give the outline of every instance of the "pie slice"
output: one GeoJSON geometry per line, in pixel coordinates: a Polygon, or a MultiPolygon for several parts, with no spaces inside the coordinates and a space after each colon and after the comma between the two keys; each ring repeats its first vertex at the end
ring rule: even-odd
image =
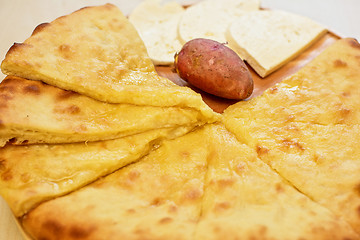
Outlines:
{"type": "Polygon", "coordinates": [[[37,205],[46,200],[66,194],[94,181],[99,178],[113,172],[122,167],[137,160],[148,153],[152,149],[157,147],[163,139],[174,138],[183,135],[191,129],[185,128],[175,128],[153,130],[139,134],[118,139],[104,141],[84,143],[75,143],[52,145],[45,144],[24,146],[14,146],[8,145],[0,149],[0,194],[5,199],[16,216],[21,216],[37,205]]]}
{"type": "Polygon", "coordinates": [[[60,89],[43,83],[39,81],[33,81],[9,75],[0,85],[0,147],[10,140],[13,144],[30,143],[57,143],[94,141],[112,139],[139,133],[150,130],[164,128],[201,125],[209,121],[213,121],[218,117],[215,113],[212,117],[203,115],[200,111],[193,108],[177,107],[164,107],[144,106],[128,104],[112,104],[104,103],[74,92],[60,89]]]}
{"type": "Polygon", "coordinates": [[[342,124],[351,125],[360,123],[360,82],[360,70],[359,65],[360,45],[355,39],[341,39],[333,44],[311,62],[296,73],[269,89],[265,91],[263,95],[246,102],[240,102],[228,108],[225,115],[231,118],[236,118],[249,124],[257,119],[270,121],[299,122],[309,122],[322,125],[335,124],[342,124]]]}
{"type": "Polygon", "coordinates": [[[328,210],[308,198],[299,192],[258,158],[256,152],[248,146],[237,141],[234,135],[230,133],[222,126],[213,126],[211,135],[211,149],[205,183],[205,189],[202,207],[202,215],[196,230],[195,239],[242,239],[246,240],[257,239],[358,239],[359,237],[346,222],[336,217],[328,210]]]}
{"type": "Polygon", "coordinates": [[[317,58],[299,72],[266,92],[262,96],[250,101],[248,106],[240,104],[230,107],[224,114],[225,123],[228,129],[235,133],[237,137],[258,152],[259,157],[302,192],[315,201],[330,209],[333,213],[349,222],[356,231],[360,234],[360,198],[359,189],[360,153],[358,146],[360,142],[359,105],[359,90],[358,86],[360,79],[359,62],[360,46],[355,40],[343,39],[332,45],[317,58]]]}
{"type": "Polygon", "coordinates": [[[205,116],[211,114],[211,109],[202,101],[201,96],[189,88],[176,85],[168,79],[158,76],[144,45],[136,30],[118,8],[110,4],[100,6],[84,8],[69,15],[61,17],[50,23],[39,25],[30,37],[22,43],[15,43],[10,49],[1,65],[2,72],[7,75],[13,75],[32,80],[40,80],[51,85],[67,90],[71,90],[98,100],[111,103],[126,103],[138,105],[191,107],[203,111],[205,116]]]}
{"type": "Polygon", "coordinates": [[[26,231],[35,239],[107,239],[161,239],[192,239],[201,210],[201,203],[203,192],[203,185],[208,156],[207,131],[203,128],[176,139],[164,142],[160,147],[136,163],[123,168],[118,171],[83,188],[66,196],[52,200],[42,204],[27,214],[23,219],[23,225],[26,231]]]}
{"type": "Polygon", "coordinates": [[[242,59],[247,61],[251,66],[261,77],[265,77],[282,66],[301,53],[305,49],[317,40],[327,32],[326,28],[314,21],[306,17],[287,12],[276,10],[263,10],[261,11],[254,11],[245,13],[232,22],[226,33],[226,37],[230,46],[239,54],[242,59]]]}

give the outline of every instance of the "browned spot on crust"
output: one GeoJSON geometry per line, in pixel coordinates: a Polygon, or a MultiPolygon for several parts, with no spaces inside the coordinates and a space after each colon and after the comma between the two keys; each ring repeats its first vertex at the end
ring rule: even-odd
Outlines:
{"type": "Polygon", "coordinates": [[[347,118],[348,118],[351,113],[351,110],[346,108],[340,108],[339,111],[339,115],[340,115],[342,119],[347,118]]]}
{"type": "MultiPolygon", "coordinates": [[[[360,183],[356,185],[354,189],[356,193],[360,196],[360,183]]],[[[0,159],[0,164],[1,164],[1,160],[0,159]]],[[[0,167],[0,169],[1,169],[1,168],[0,167]]],[[[1,166],[1,165],[0,165],[0,166],[1,166]]]]}
{"type": "Polygon", "coordinates": [[[178,209],[176,205],[170,205],[168,211],[170,213],[176,213],[178,209]]]}
{"type": "Polygon", "coordinates": [[[31,176],[27,173],[23,173],[23,175],[22,173],[20,177],[22,182],[26,183],[30,181],[31,176]]]}
{"type": "Polygon", "coordinates": [[[187,191],[184,197],[186,198],[184,199],[190,200],[194,200],[198,199],[202,196],[202,192],[198,189],[192,189],[188,191],[187,191]]]}
{"type": "MultiPolygon", "coordinates": [[[[0,101],[0,110],[3,109],[9,108],[7,107],[9,106],[5,103],[1,103],[0,101]]],[[[0,127],[3,126],[3,123],[0,119],[0,127]]]]}
{"type": "Polygon", "coordinates": [[[13,96],[6,94],[1,94],[0,96],[1,100],[3,100],[5,102],[10,100],[13,99],[13,96]]]}
{"type": "Polygon", "coordinates": [[[351,93],[349,92],[343,92],[342,95],[344,97],[350,97],[351,93]]]}
{"type": "Polygon", "coordinates": [[[282,141],[282,145],[287,148],[294,148],[298,149],[302,151],[306,150],[305,149],[299,142],[293,140],[287,139],[283,139],[282,141]]]}
{"type": "Polygon", "coordinates": [[[42,23],[40,24],[36,27],[32,33],[32,36],[42,31],[44,31],[42,30],[51,24],[49,23],[42,23]]]}
{"type": "Polygon", "coordinates": [[[267,230],[268,230],[266,226],[260,226],[259,231],[259,232],[261,236],[265,236],[267,232],[267,230]]]}
{"type": "Polygon", "coordinates": [[[91,235],[91,233],[96,229],[92,227],[83,228],[85,227],[77,226],[71,226],[70,228],[69,235],[74,239],[84,239],[91,235]]]}
{"type": "Polygon", "coordinates": [[[339,59],[336,59],[333,63],[335,68],[340,68],[347,67],[347,63],[339,59]]]}
{"type": "Polygon", "coordinates": [[[167,224],[173,221],[173,219],[169,217],[165,217],[161,219],[157,222],[160,224],[167,224]]]}
{"type": "Polygon", "coordinates": [[[103,149],[108,149],[107,146],[107,145],[106,141],[100,141],[102,142],[98,142],[100,143],[100,147],[103,149]]]}
{"type": "Polygon", "coordinates": [[[133,171],[130,171],[128,175],[129,179],[129,180],[133,181],[137,180],[140,176],[140,172],[136,170],[131,170],[133,171]]]}
{"type": "Polygon", "coordinates": [[[76,92],[64,90],[60,92],[57,96],[57,100],[65,100],[70,98],[70,97],[78,95],[76,92]]]}
{"type": "Polygon", "coordinates": [[[269,92],[270,94],[274,94],[274,93],[278,92],[278,88],[276,86],[274,87],[269,88],[269,92]]]}
{"type": "Polygon", "coordinates": [[[136,213],[136,210],[131,208],[129,209],[128,209],[125,211],[129,214],[133,214],[136,213]]]}
{"type": "Polygon", "coordinates": [[[232,178],[228,178],[226,179],[221,179],[217,181],[218,186],[221,188],[230,187],[234,184],[235,180],[232,178]]]}
{"type": "Polygon", "coordinates": [[[110,10],[114,8],[114,5],[110,3],[108,3],[103,6],[103,7],[108,10],[110,10]]]}
{"type": "Polygon", "coordinates": [[[67,109],[67,112],[71,114],[77,114],[81,111],[79,107],[75,105],[71,105],[73,106],[69,106],[67,109]]]}
{"type": "Polygon", "coordinates": [[[257,145],[256,150],[259,156],[266,154],[269,152],[269,151],[270,150],[265,147],[263,147],[259,145],[257,145]]]}
{"type": "Polygon", "coordinates": [[[358,216],[360,219],[360,206],[358,206],[357,209],[358,216]]]}
{"type": "Polygon", "coordinates": [[[28,47],[30,47],[30,45],[23,43],[14,43],[10,48],[7,53],[6,55],[10,54],[15,51],[16,51],[21,48],[28,47]]]}
{"type": "Polygon", "coordinates": [[[277,183],[275,187],[277,193],[283,193],[284,191],[283,185],[281,183],[277,183]]]}
{"type": "Polygon", "coordinates": [[[5,85],[4,82],[3,83],[4,85],[0,85],[0,91],[10,93],[14,93],[16,89],[12,86],[10,85],[5,85]]]}
{"type": "Polygon", "coordinates": [[[74,115],[80,113],[80,111],[81,111],[79,107],[75,105],[71,105],[63,108],[58,107],[57,106],[54,110],[55,113],[66,114],[74,115]]]}
{"type": "Polygon", "coordinates": [[[6,168],[6,159],[2,158],[0,158],[0,171],[4,171],[6,168]]]}
{"type": "Polygon", "coordinates": [[[214,208],[214,212],[217,212],[225,210],[230,208],[231,206],[232,205],[228,202],[219,202],[221,203],[217,203],[214,208]]]}
{"type": "Polygon", "coordinates": [[[23,88],[23,92],[26,94],[27,93],[31,94],[38,95],[40,94],[40,90],[38,85],[32,84],[30,85],[28,85],[23,88]]]}
{"type": "Polygon", "coordinates": [[[347,41],[350,46],[354,48],[359,48],[360,50],[360,44],[356,41],[358,40],[352,39],[348,39],[347,41]]]}
{"type": "Polygon", "coordinates": [[[60,45],[58,49],[62,57],[66,59],[71,59],[74,54],[73,51],[70,46],[66,44],[61,44],[63,45],[60,45]]]}
{"type": "Polygon", "coordinates": [[[182,151],[184,152],[180,152],[181,157],[185,158],[189,158],[190,154],[188,151],[182,151]]]}
{"type": "Polygon", "coordinates": [[[162,204],[163,202],[163,200],[159,198],[154,198],[156,199],[153,199],[151,203],[149,204],[153,206],[158,206],[162,204]]]}
{"type": "MultiPolygon", "coordinates": [[[[5,126],[3,120],[0,119],[0,128],[6,127],[5,126]]],[[[0,103],[0,108],[1,110],[2,106],[0,103]]]]}
{"type": "Polygon", "coordinates": [[[7,170],[1,174],[1,179],[4,181],[10,181],[13,177],[12,173],[9,169],[7,170]]]}
{"type": "Polygon", "coordinates": [[[62,236],[62,235],[64,231],[65,230],[63,225],[58,221],[49,219],[42,224],[42,228],[47,230],[48,232],[52,233],[53,236],[62,236]]]}
{"type": "Polygon", "coordinates": [[[324,159],[324,157],[320,155],[316,154],[314,156],[314,162],[318,164],[319,164],[323,163],[324,159]]]}

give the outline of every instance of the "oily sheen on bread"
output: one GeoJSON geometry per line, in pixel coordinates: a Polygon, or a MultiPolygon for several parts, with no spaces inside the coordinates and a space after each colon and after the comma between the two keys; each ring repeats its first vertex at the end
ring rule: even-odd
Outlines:
{"type": "Polygon", "coordinates": [[[0,85],[0,96],[2,100],[0,107],[0,147],[10,140],[12,144],[47,143],[64,143],[107,140],[135,134],[154,129],[166,128],[182,126],[191,126],[200,125],[210,120],[194,108],[176,107],[164,107],[144,106],[129,104],[112,104],[104,103],[77,93],[60,89],[43,83],[39,81],[33,81],[9,75],[0,85]]]}
{"type": "Polygon", "coordinates": [[[207,116],[211,116],[213,112],[202,100],[200,95],[188,88],[178,86],[169,80],[158,75],[148,55],[143,42],[133,26],[116,6],[109,4],[99,6],[87,7],[66,16],[61,17],[50,23],[39,25],[30,37],[22,43],[12,45],[1,65],[2,72],[7,75],[12,75],[32,80],[40,80],[51,85],[67,90],[71,90],[98,100],[111,103],[126,103],[138,105],[165,106],[180,106],[197,109],[207,116]]]}
{"type": "Polygon", "coordinates": [[[359,64],[360,46],[355,39],[341,39],[329,47],[314,60],[297,73],[266,91],[263,95],[246,103],[239,103],[228,108],[224,114],[226,126],[241,140],[258,152],[260,158],[307,196],[326,207],[336,214],[349,222],[356,231],[360,234],[360,198],[359,189],[360,153],[357,146],[360,141],[359,108],[360,90],[359,92],[360,76],[359,64]]]}
{"type": "Polygon", "coordinates": [[[297,191],[257,158],[256,153],[245,145],[241,144],[222,125],[208,125],[203,128],[174,140],[166,141],[157,149],[138,162],[122,169],[76,192],[40,205],[23,218],[24,227],[35,239],[116,239],[120,237],[124,239],[236,239],[241,237],[245,239],[285,239],[356,239],[356,235],[348,224],[338,219],[328,211],[297,191]]]}
{"type": "Polygon", "coordinates": [[[221,125],[215,126],[209,130],[210,144],[204,195],[202,205],[202,213],[196,231],[195,239],[212,239],[216,240],[227,239],[334,239],[354,239],[358,237],[348,224],[333,215],[330,211],[299,192],[285,180],[259,159],[255,150],[244,144],[237,141],[234,135],[229,132],[221,125]]]}
{"type": "Polygon", "coordinates": [[[156,148],[163,139],[171,139],[182,135],[189,131],[194,127],[177,127],[152,130],[142,133],[126,137],[106,141],[59,144],[52,145],[44,144],[24,146],[14,146],[8,145],[0,149],[0,193],[4,199],[8,202],[11,209],[16,216],[21,216],[40,203],[71,192],[104,176],[128,164],[136,161],[143,156],[149,153],[152,148],[156,148]]]}
{"type": "Polygon", "coordinates": [[[160,147],[136,163],[122,169],[92,184],[66,196],[49,201],[36,208],[23,218],[24,227],[29,234],[36,239],[107,239],[193,239],[196,224],[201,212],[201,203],[203,192],[203,187],[208,155],[205,130],[198,130],[176,139],[164,142],[160,147]]]}

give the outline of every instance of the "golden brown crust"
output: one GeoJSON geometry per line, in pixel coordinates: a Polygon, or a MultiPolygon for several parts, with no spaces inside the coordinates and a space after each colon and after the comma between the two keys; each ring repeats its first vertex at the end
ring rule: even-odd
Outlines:
{"type": "Polygon", "coordinates": [[[140,39],[118,10],[112,5],[108,4],[98,7],[87,7],[49,23],[39,25],[28,40],[21,44],[13,44],[2,65],[5,72],[27,77],[85,94],[103,101],[155,105],[159,107],[104,103],[71,91],[64,90],[36,81],[10,76],[0,85],[0,146],[10,139],[15,143],[64,142],[106,139],[110,136],[123,138],[98,142],[45,145],[15,146],[8,145],[0,149],[0,191],[18,217],[32,209],[22,220],[25,228],[34,239],[179,239],[360,239],[343,217],[359,232],[360,207],[358,138],[360,134],[359,113],[359,45],[356,41],[348,39],[340,40],[334,54],[323,55],[291,79],[269,90],[257,100],[241,103],[240,115],[230,115],[238,106],[231,107],[226,114],[226,124],[247,146],[239,142],[222,125],[209,125],[181,137],[158,144],[161,140],[178,136],[190,130],[193,126],[215,121],[216,117],[193,92],[176,86],[156,75],[140,39]],[[185,126],[179,132],[154,130],[155,135],[123,136],[156,128],[185,126]],[[127,165],[147,153],[155,142],[158,147],[136,163],[127,165]],[[310,196],[313,200],[296,190],[291,184],[310,196]],[[325,76],[329,82],[317,81],[325,76]],[[275,171],[261,161],[258,157],[268,163],[275,171]],[[76,37],[72,42],[67,37],[76,37]]]}
{"type": "Polygon", "coordinates": [[[63,197],[55,199],[40,205],[23,218],[24,228],[36,239],[120,239],[192,239],[200,213],[204,179],[206,171],[207,159],[207,145],[206,141],[208,133],[207,129],[201,129],[170,141],[164,141],[162,145],[138,162],[128,166],[80,190],[63,197]]]}
{"type": "Polygon", "coordinates": [[[360,181],[358,174],[360,167],[360,153],[358,149],[360,129],[360,93],[359,89],[360,81],[360,70],[359,66],[360,46],[358,42],[353,39],[341,39],[327,49],[301,70],[265,92],[263,95],[248,102],[236,104],[225,111],[225,123],[230,130],[237,134],[237,137],[256,150],[260,158],[312,199],[326,207],[340,217],[348,221],[356,231],[360,234],[360,215],[358,210],[360,205],[360,198],[356,190],[360,181]]]}
{"type": "Polygon", "coordinates": [[[98,101],[74,92],[60,89],[46,84],[39,81],[33,81],[13,76],[7,76],[0,85],[0,146],[3,146],[8,140],[13,144],[46,143],[62,143],[107,140],[130,135],[158,128],[179,126],[200,125],[207,121],[201,114],[194,109],[189,109],[174,107],[166,107],[138,106],[126,104],[109,104],[98,101]]]}

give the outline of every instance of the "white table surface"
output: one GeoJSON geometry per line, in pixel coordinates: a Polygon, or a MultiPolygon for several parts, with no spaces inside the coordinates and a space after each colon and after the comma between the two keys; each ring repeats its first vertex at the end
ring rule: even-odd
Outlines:
{"type": "MultiPolygon", "coordinates": [[[[31,33],[36,26],[41,23],[50,21],[57,17],[71,12],[87,5],[97,5],[110,2],[115,4],[127,15],[141,0],[62,0],[0,0],[0,59],[1,62],[10,46],[15,42],[23,42],[31,33]]],[[[360,41],[360,28],[358,24],[360,21],[360,0],[262,0],[261,6],[267,8],[285,10],[307,16],[325,25],[333,32],[342,37],[353,37],[360,41]]],[[[0,197],[0,240],[20,240],[22,239],[11,213],[4,200],[0,197]]],[[[179,3],[190,4],[198,0],[178,0],[179,3]]],[[[5,76],[0,74],[1,79],[5,76]]]]}

